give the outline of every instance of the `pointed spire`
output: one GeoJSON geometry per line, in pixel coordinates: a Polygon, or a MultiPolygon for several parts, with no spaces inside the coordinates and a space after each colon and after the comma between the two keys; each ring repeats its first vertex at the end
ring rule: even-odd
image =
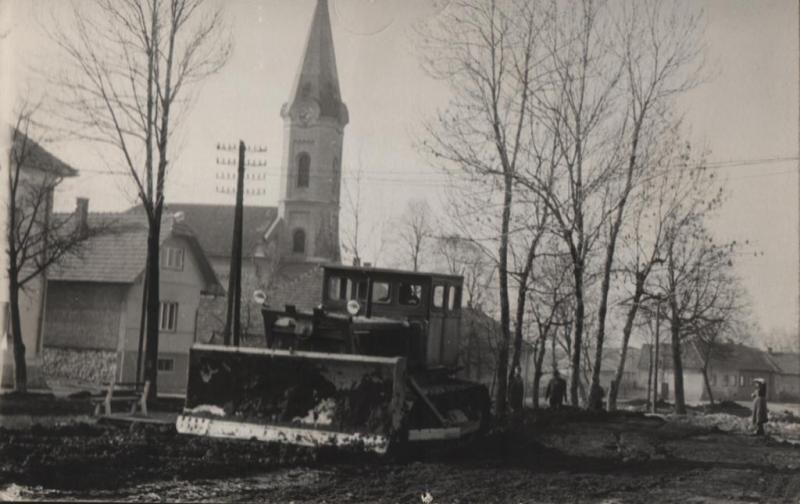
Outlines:
{"type": "Polygon", "coordinates": [[[329,12],[327,0],[318,0],[313,16],[301,62],[296,75],[291,95],[284,110],[290,114],[300,104],[307,108],[309,104],[316,104],[319,117],[331,117],[347,124],[347,111],[341,99],[329,12]]]}

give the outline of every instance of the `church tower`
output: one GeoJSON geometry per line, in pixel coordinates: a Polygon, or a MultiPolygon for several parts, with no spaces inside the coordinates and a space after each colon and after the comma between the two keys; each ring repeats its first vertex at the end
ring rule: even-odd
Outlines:
{"type": "Polygon", "coordinates": [[[314,13],[303,54],[288,101],[283,105],[281,113],[284,123],[283,154],[281,168],[281,189],[277,220],[270,234],[278,234],[276,242],[281,262],[337,262],[341,259],[338,228],[340,195],[342,148],[344,128],[349,120],[347,108],[341,98],[327,0],[318,0],[314,13]]]}

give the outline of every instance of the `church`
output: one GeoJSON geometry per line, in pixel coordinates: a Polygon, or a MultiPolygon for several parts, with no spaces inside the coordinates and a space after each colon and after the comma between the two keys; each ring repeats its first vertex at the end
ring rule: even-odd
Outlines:
{"type": "MultiPolygon", "coordinates": [[[[318,0],[311,22],[305,46],[289,95],[280,112],[284,125],[280,174],[280,196],[277,207],[245,206],[243,221],[242,300],[242,327],[245,341],[257,342],[264,334],[259,310],[251,298],[254,291],[261,288],[267,295],[267,303],[276,305],[293,304],[302,308],[311,308],[320,302],[322,277],[319,264],[340,262],[339,220],[343,134],[349,119],[347,108],[341,97],[327,0],[318,0]]],[[[226,286],[229,274],[234,210],[234,205],[168,204],[167,213],[181,213],[183,221],[193,229],[222,284],[226,286]]],[[[226,304],[224,298],[205,299],[198,314],[198,342],[218,342],[223,330],[226,304]]]]}

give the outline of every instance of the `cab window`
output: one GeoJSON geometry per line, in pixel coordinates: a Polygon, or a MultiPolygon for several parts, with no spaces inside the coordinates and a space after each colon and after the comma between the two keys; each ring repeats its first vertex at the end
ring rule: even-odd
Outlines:
{"type": "Polygon", "coordinates": [[[376,303],[387,304],[391,302],[391,295],[390,284],[387,282],[374,282],[372,289],[372,302],[376,303]]]}
{"type": "Polygon", "coordinates": [[[355,281],[352,279],[347,279],[346,291],[345,295],[347,300],[362,300],[366,299],[367,295],[367,284],[366,280],[355,281]]]}
{"type": "Polygon", "coordinates": [[[342,291],[343,283],[342,278],[335,276],[330,276],[328,282],[328,298],[331,300],[339,300],[343,299],[342,291]]]}
{"type": "Polygon", "coordinates": [[[420,305],[422,298],[422,285],[418,284],[402,282],[400,283],[399,296],[398,298],[399,304],[407,306],[416,306],[420,305]]]}
{"type": "Polygon", "coordinates": [[[457,311],[460,307],[460,287],[450,286],[448,290],[448,296],[447,301],[448,311],[457,311]]]}
{"type": "Polygon", "coordinates": [[[445,286],[441,285],[435,285],[433,292],[433,308],[438,309],[442,309],[445,303],[445,286]]]}

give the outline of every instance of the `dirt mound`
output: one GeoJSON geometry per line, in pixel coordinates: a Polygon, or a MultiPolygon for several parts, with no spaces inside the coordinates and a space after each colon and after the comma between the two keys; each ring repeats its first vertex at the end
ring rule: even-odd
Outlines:
{"type": "Polygon", "coordinates": [[[686,408],[692,410],[707,414],[715,414],[722,413],[732,415],[739,417],[749,417],[752,412],[750,408],[741,405],[733,401],[726,401],[728,400],[710,404],[706,404],[696,407],[692,407],[686,408]]]}
{"type": "Polygon", "coordinates": [[[261,471],[277,467],[301,465],[313,462],[319,454],[309,449],[296,447],[239,441],[226,441],[179,435],[171,428],[142,427],[130,430],[84,424],[76,424],[62,427],[46,427],[36,426],[26,431],[11,431],[0,428],[0,481],[41,485],[52,488],[113,488],[139,481],[168,477],[188,479],[201,478],[217,478],[261,471]]]}

